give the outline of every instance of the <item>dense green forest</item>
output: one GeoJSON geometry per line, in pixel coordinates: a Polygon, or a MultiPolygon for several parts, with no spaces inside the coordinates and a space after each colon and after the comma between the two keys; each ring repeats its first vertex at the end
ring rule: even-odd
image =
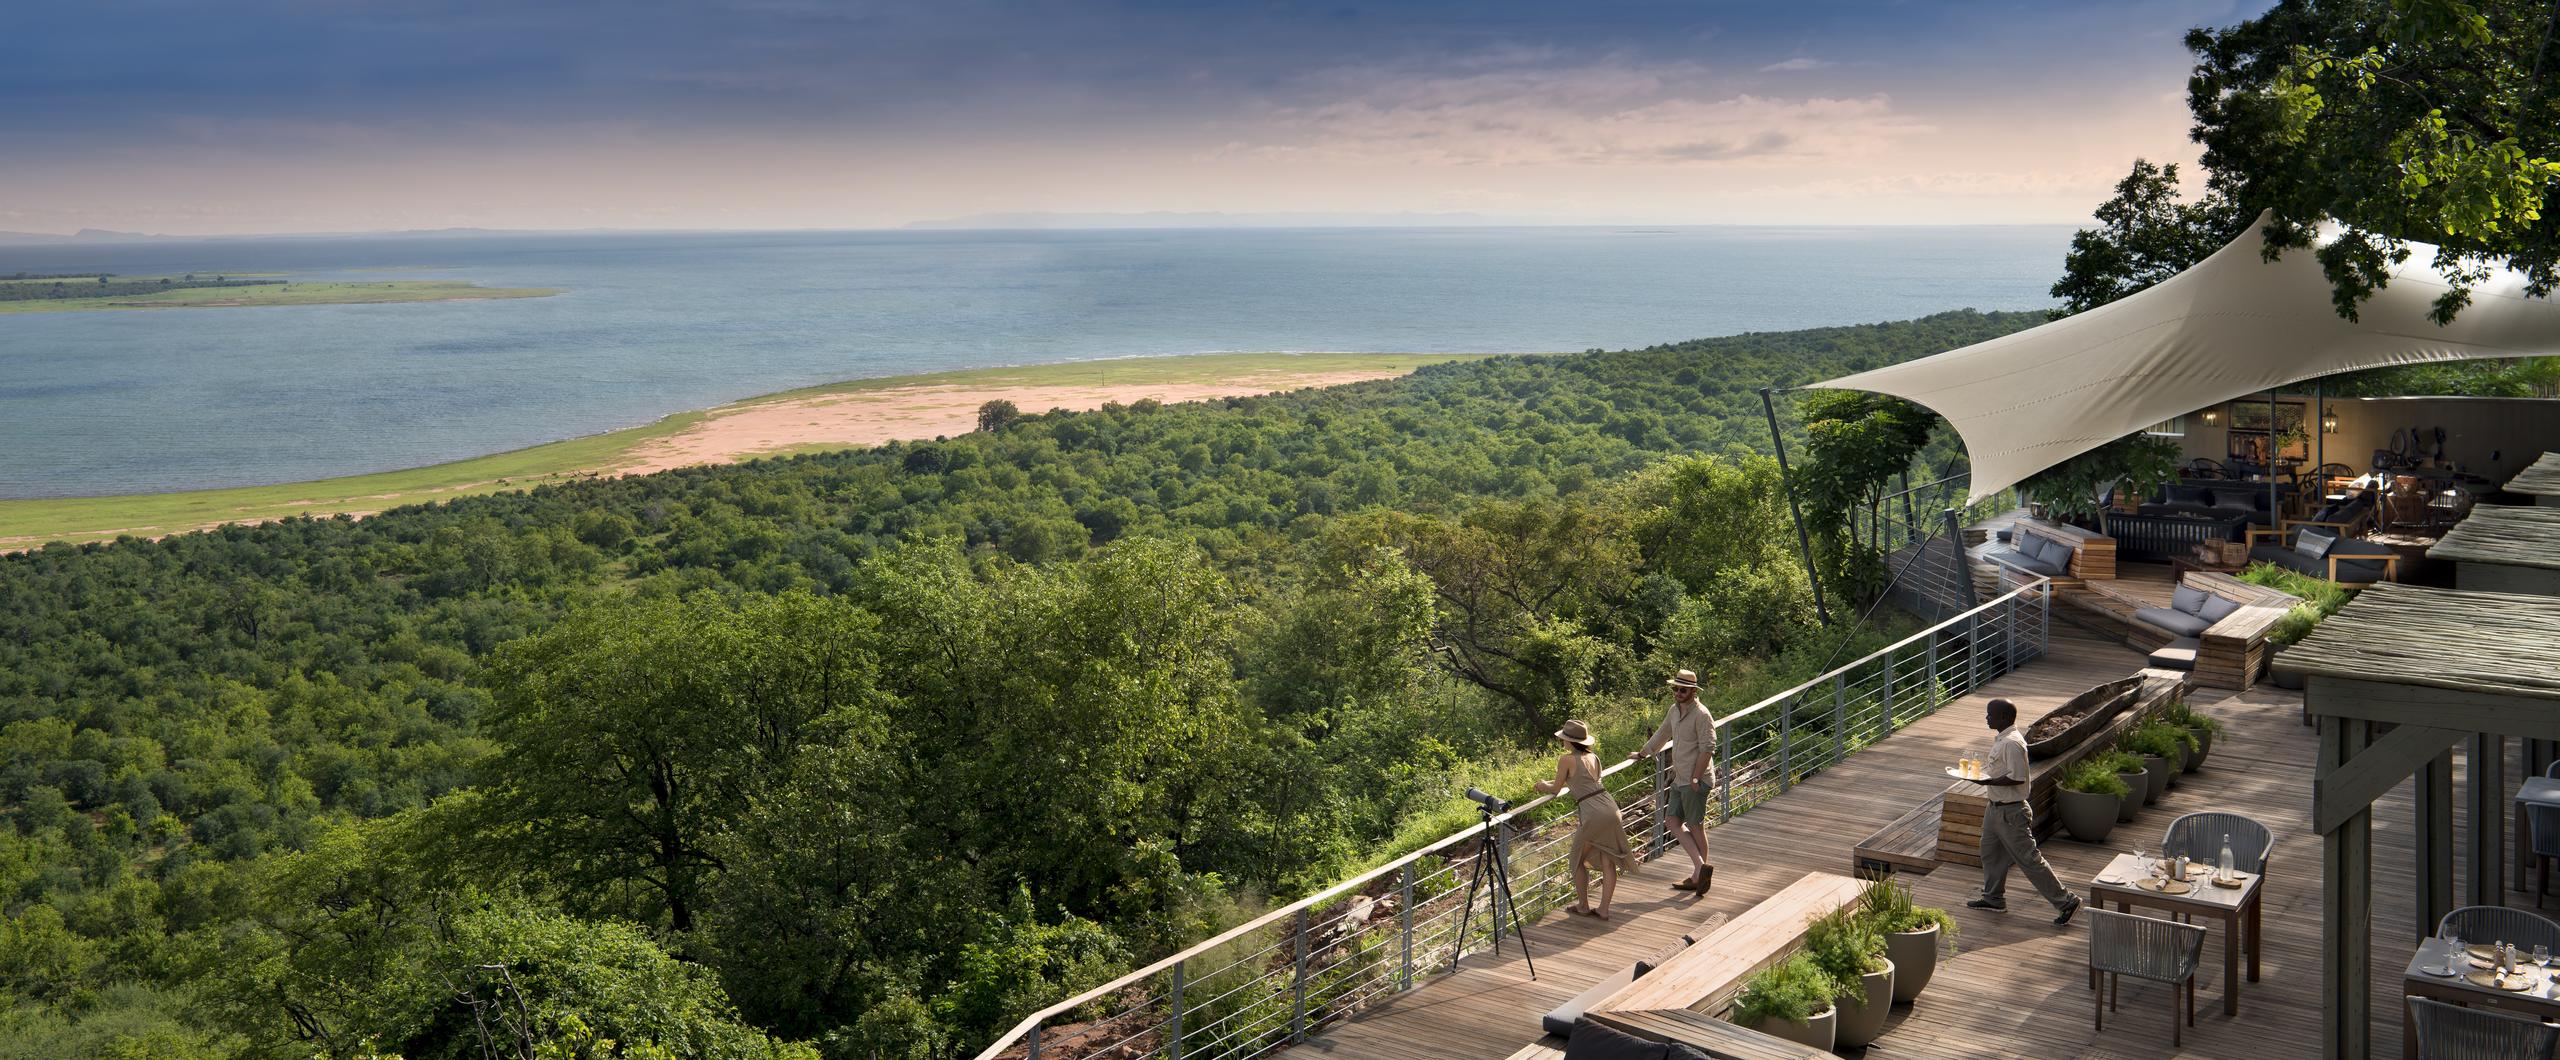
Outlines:
{"type": "Polygon", "coordinates": [[[422,507],[0,556],[0,1056],[479,1056],[488,1042],[537,1056],[962,1056],[1019,1015],[1451,823],[1465,782],[1526,783],[1519,765],[1567,715],[1634,724],[1667,666],[1699,668],[1730,697],[1815,669],[1836,641],[1813,622],[1754,388],[1805,382],[1980,341],[2045,319],[1964,311],[1908,322],[1433,366],[1401,380],[1222,402],[1023,415],[950,440],[556,486],[422,507]]]}

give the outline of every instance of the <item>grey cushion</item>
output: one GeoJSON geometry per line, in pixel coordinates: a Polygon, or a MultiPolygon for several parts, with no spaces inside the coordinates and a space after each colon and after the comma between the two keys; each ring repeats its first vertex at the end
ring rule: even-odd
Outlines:
{"type": "Polygon", "coordinates": [[[1669,1044],[1666,1060],[1715,1060],[1712,1054],[1686,1043],[1674,1042],[1669,1044]]]}
{"type": "Polygon", "coordinates": [[[2303,573],[2325,577],[2325,564],[2306,558],[2291,548],[2274,545],[2259,545],[2250,547],[2249,554],[2252,561],[2266,563],[2303,573]]]}
{"type": "Polygon", "coordinates": [[[2199,616],[2170,608],[2140,608],[2132,613],[2136,620],[2179,637],[2193,637],[2199,635],[2212,624],[2199,616]]]}
{"type": "Polygon", "coordinates": [[[2038,535],[2021,532],[2014,537],[2013,547],[2027,559],[2039,561],[2045,559],[2045,551],[2048,545],[2045,539],[2038,535]]]}
{"type": "Polygon", "coordinates": [[[2207,593],[2204,604],[2196,614],[2210,624],[2215,624],[2239,610],[2241,606],[2238,602],[2218,595],[2207,593]]]}
{"type": "Polygon", "coordinates": [[[2171,607],[2175,610],[2190,615],[2199,615],[2206,599],[2210,594],[2200,589],[2181,584],[2174,588],[2171,607]]]}
{"type": "Polygon", "coordinates": [[[1993,553],[1990,558],[1994,561],[2011,568],[2049,577],[2062,575],[2066,571],[2062,565],[2030,557],[2020,553],[1993,553]]]}
{"type": "Polygon", "coordinates": [[[1664,1044],[1646,1041],[1582,1018],[1572,1027],[1564,1055],[1567,1060],[1666,1060],[1667,1048],[1664,1044]]]}
{"type": "Polygon", "coordinates": [[[2317,528],[2304,528],[2297,531],[2293,545],[2295,550],[2306,558],[2316,560],[2325,558],[2337,540],[2335,535],[2317,528]]]}

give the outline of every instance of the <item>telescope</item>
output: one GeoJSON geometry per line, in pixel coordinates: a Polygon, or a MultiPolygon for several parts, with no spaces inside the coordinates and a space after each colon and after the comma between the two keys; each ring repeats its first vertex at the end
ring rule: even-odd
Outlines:
{"type": "Polygon", "coordinates": [[[1463,794],[1466,798],[1479,804],[1487,814],[1496,814],[1505,812],[1512,806],[1509,801],[1490,794],[1471,785],[1463,794]]]}

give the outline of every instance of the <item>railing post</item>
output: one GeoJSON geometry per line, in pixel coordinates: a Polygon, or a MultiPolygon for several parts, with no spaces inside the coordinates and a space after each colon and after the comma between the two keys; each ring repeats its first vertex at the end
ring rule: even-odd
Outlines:
{"type": "Polygon", "coordinates": [[[1307,954],[1307,926],[1310,918],[1307,910],[1301,910],[1298,914],[1294,933],[1292,985],[1292,1006],[1289,1037],[1294,1043],[1303,1037],[1305,1002],[1304,997],[1307,954]]]}
{"type": "Polygon", "coordinates": [[[1668,804],[1669,792],[1666,783],[1669,771],[1662,754],[1658,753],[1649,759],[1654,811],[1652,815],[1652,835],[1649,856],[1659,856],[1667,847],[1670,841],[1668,823],[1670,812],[1668,804]]]}
{"type": "Polygon", "coordinates": [[[1413,889],[1412,885],[1413,863],[1408,862],[1400,871],[1399,915],[1400,954],[1399,991],[1411,989],[1413,968],[1413,889]]]}
{"type": "Polygon", "coordinates": [[[1882,712],[1883,734],[1888,736],[1896,731],[1895,703],[1898,663],[1898,648],[1887,649],[1885,660],[1882,712]]]}
{"type": "Polygon", "coordinates": [[[1183,1055],[1183,1028],[1185,1012],[1185,962],[1177,960],[1171,970],[1170,1000],[1171,1011],[1167,1026],[1167,1055],[1170,1060],[1180,1060],[1183,1055]]]}
{"type": "Polygon", "coordinates": [[[1926,690],[1924,696],[1924,713],[1932,713],[1940,705],[1939,694],[1940,689],[1938,627],[1933,625],[1928,632],[1925,665],[1926,690]]]}
{"type": "Polygon", "coordinates": [[[1035,1022],[1031,1027],[1026,1037],[1027,1049],[1027,1060],[1039,1060],[1041,1054],[1040,1047],[1040,1025],[1035,1022]]]}
{"type": "Polygon", "coordinates": [[[1834,753],[1832,761],[1835,764],[1845,759],[1848,753],[1848,735],[1845,705],[1845,672],[1836,672],[1833,678],[1834,706],[1834,753]]]}
{"type": "Polygon", "coordinates": [[[1716,742],[1718,761],[1719,799],[1720,806],[1719,817],[1720,823],[1730,821],[1732,816],[1731,796],[1734,779],[1732,769],[1731,751],[1732,741],[1720,738],[1716,742]]]}
{"type": "Polygon", "coordinates": [[[2039,655],[2049,650],[2053,591],[2049,580],[2044,591],[2038,595],[2039,629],[2037,648],[2039,655]]]}
{"type": "Polygon", "coordinates": [[[1797,696],[1790,695],[1781,702],[1780,740],[1781,744],[1779,788],[1781,795],[1791,789],[1792,779],[1791,751],[1792,737],[1792,712],[1797,696]]]}

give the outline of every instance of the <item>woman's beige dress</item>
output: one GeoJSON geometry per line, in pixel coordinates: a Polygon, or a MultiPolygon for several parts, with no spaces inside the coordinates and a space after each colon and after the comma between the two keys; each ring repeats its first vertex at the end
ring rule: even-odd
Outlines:
{"type": "Polygon", "coordinates": [[[1563,769],[1569,794],[1576,799],[1577,827],[1573,837],[1575,863],[1598,868],[1613,861],[1620,872],[1632,872],[1638,865],[1626,839],[1626,825],[1619,806],[1603,785],[1596,755],[1579,753],[1563,757],[1563,769]]]}

